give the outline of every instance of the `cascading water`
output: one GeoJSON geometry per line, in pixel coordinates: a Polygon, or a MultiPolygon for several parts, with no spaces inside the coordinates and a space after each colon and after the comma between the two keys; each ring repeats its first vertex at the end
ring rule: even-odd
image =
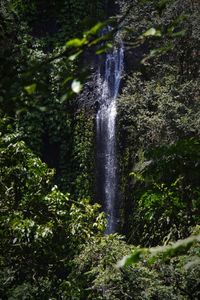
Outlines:
{"type": "Polygon", "coordinates": [[[105,213],[106,213],[108,222],[106,232],[108,234],[115,232],[118,223],[117,208],[117,172],[116,149],[115,133],[117,109],[116,108],[116,99],[118,95],[123,67],[124,53],[123,43],[119,43],[119,47],[113,49],[112,53],[107,53],[105,59],[105,64],[102,72],[99,70],[98,86],[100,94],[99,105],[99,109],[96,116],[96,126],[97,148],[97,155],[98,181],[98,186],[99,194],[103,203],[105,213]]]}

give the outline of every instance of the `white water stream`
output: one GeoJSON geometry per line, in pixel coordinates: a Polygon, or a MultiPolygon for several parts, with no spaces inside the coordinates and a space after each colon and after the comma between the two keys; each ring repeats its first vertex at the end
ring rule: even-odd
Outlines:
{"type": "Polygon", "coordinates": [[[104,210],[107,216],[108,223],[106,233],[109,234],[116,231],[118,221],[117,202],[117,171],[116,148],[116,122],[117,108],[116,101],[119,91],[124,59],[124,50],[123,45],[121,42],[118,48],[114,48],[112,52],[106,54],[103,73],[99,71],[99,77],[98,86],[100,94],[99,105],[99,109],[96,116],[97,153],[97,157],[99,166],[101,170],[101,179],[99,183],[102,186],[100,187],[104,210]]]}

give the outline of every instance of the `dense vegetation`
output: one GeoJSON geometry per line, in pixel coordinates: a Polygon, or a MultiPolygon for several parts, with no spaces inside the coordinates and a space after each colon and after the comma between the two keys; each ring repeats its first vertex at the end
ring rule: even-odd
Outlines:
{"type": "Polygon", "coordinates": [[[151,247],[170,243],[200,233],[200,121],[199,65],[200,27],[200,6],[198,1],[181,0],[141,1],[137,0],[119,1],[99,1],[78,0],[44,1],[2,0],[0,4],[0,106],[0,299],[144,299],[175,300],[200,299],[200,263],[199,238],[180,243],[176,250],[169,248],[164,256],[159,251],[152,260],[151,252],[139,247],[151,247]],[[104,24],[99,21],[105,20],[116,8],[119,14],[121,31],[126,49],[125,65],[122,92],[118,100],[117,135],[120,202],[120,234],[104,236],[106,220],[100,204],[96,204],[95,183],[95,105],[84,105],[82,100],[96,94],[92,87],[76,97],[81,85],[80,81],[92,80],[97,60],[95,53],[98,42],[98,33],[104,24]],[[129,263],[116,264],[127,254],[129,263]]]}
{"type": "MultiPolygon", "coordinates": [[[[139,65],[135,59],[134,72],[130,69],[122,95],[119,101],[118,132],[119,157],[120,163],[121,192],[123,200],[125,219],[124,229],[126,233],[128,227],[130,240],[135,243],[146,245],[162,243],[166,238],[176,238],[184,237],[189,234],[190,228],[199,222],[199,166],[199,58],[197,54],[200,46],[199,31],[199,4],[188,1],[172,1],[172,3],[163,9],[156,12],[151,2],[146,4],[145,11],[140,9],[135,4],[129,21],[132,27],[128,28],[135,34],[144,32],[145,27],[156,29],[152,40],[147,40],[129,53],[143,60],[143,65],[139,65]],[[162,35],[159,39],[156,35],[162,35]],[[127,217],[131,219],[127,223],[127,217]]],[[[125,39],[128,45],[135,42],[129,34],[125,39]]]]}

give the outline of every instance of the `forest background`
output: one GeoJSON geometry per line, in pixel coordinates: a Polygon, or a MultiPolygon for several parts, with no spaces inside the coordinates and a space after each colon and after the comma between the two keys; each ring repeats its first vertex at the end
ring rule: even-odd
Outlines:
{"type": "Polygon", "coordinates": [[[200,190],[200,101],[199,86],[200,4],[196,1],[185,0],[167,1],[107,1],[68,0],[64,1],[44,1],[2,0],[0,7],[1,30],[0,53],[0,125],[1,129],[0,142],[0,227],[0,299],[186,299],[199,299],[200,291],[199,243],[190,240],[173,248],[151,260],[149,252],[141,251],[142,247],[153,247],[159,245],[166,245],[194,234],[199,234],[200,190]],[[96,195],[95,166],[95,117],[96,111],[95,98],[95,72],[98,62],[114,43],[112,36],[105,36],[105,46],[101,47],[104,37],[99,38],[99,31],[109,23],[116,31],[120,28],[125,47],[125,69],[122,82],[122,88],[118,101],[117,134],[118,178],[120,223],[118,233],[104,237],[106,221],[96,195]],[[131,264],[116,268],[117,262],[132,251],[131,264]],[[77,96],[84,81],[88,86],[77,96]],[[137,253],[140,260],[134,258],[137,253]]]}

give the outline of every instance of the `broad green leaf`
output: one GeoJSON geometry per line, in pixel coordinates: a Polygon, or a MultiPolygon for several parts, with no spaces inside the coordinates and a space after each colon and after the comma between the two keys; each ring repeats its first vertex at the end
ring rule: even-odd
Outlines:
{"type": "Polygon", "coordinates": [[[79,51],[68,57],[68,58],[70,61],[74,61],[83,51],[81,50],[79,51]]]}
{"type": "Polygon", "coordinates": [[[106,23],[107,22],[100,22],[98,23],[89,30],[90,31],[85,32],[84,36],[88,37],[86,36],[96,35],[99,31],[105,27],[106,23]]]}
{"type": "Polygon", "coordinates": [[[106,52],[107,50],[112,49],[113,45],[111,43],[107,43],[107,44],[99,48],[96,52],[97,55],[101,54],[106,52]]]}
{"type": "Polygon", "coordinates": [[[145,37],[154,36],[160,37],[161,35],[161,31],[159,30],[154,29],[156,28],[151,28],[148,30],[144,33],[143,33],[141,37],[145,37]]]}
{"type": "Polygon", "coordinates": [[[148,256],[147,263],[151,265],[155,262],[158,255],[164,260],[173,257],[186,254],[187,252],[195,242],[200,242],[200,235],[195,235],[197,236],[190,236],[190,237],[176,242],[171,245],[154,247],[150,248],[140,248],[135,250],[129,255],[124,257],[118,262],[117,267],[120,267],[119,268],[128,266],[132,264],[138,263],[144,256],[148,254],[148,256]]]}
{"type": "Polygon", "coordinates": [[[95,44],[100,44],[100,43],[108,40],[112,38],[113,36],[113,34],[111,30],[110,32],[109,32],[106,34],[99,37],[94,40],[92,40],[92,42],[88,45],[90,46],[97,45],[95,44]]]}
{"type": "Polygon", "coordinates": [[[154,28],[150,28],[150,29],[146,31],[146,32],[142,35],[146,37],[149,36],[155,35],[156,31],[156,29],[154,28]]]}
{"type": "Polygon", "coordinates": [[[67,83],[73,79],[73,77],[72,76],[68,76],[63,82],[63,85],[67,84],[67,83]]]}
{"type": "Polygon", "coordinates": [[[118,268],[127,267],[133,264],[136,264],[137,263],[142,259],[143,255],[148,253],[148,249],[142,248],[140,249],[138,249],[134,250],[132,254],[130,255],[128,255],[122,258],[122,260],[120,260],[117,264],[117,266],[118,268]]]}
{"type": "Polygon", "coordinates": [[[79,39],[80,38],[75,38],[70,40],[64,45],[67,47],[78,48],[82,46],[86,43],[86,39],[85,38],[79,39]]]}
{"type": "Polygon", "coordinates": [[[29,95],[33,94],[36,90],[37,85],[34,83],[34,84],[24,87],[24,88],[29,95]]]}

